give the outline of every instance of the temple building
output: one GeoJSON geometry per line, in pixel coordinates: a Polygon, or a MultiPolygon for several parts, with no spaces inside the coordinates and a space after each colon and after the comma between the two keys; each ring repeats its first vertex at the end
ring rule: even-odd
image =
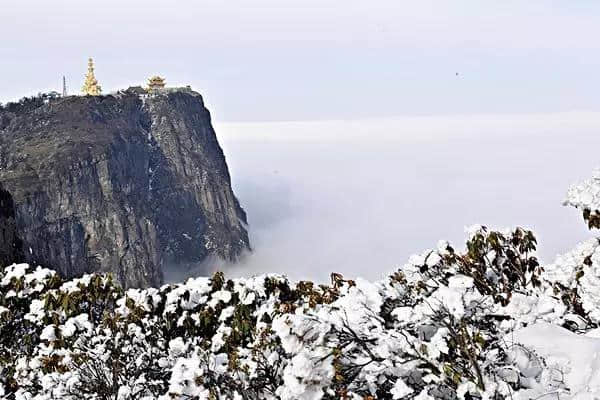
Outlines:
{"type": "Polygon", "coordinates": [[[88,71],[86,75],[84,84],[82,88],[83,95],[89,95],[96,96],[101,94],[101,88],[96,79],[94,73],[94,64],[92,58],[89,58],[88,63],[88,71]]]}
{"type": "Polygon", "coordinates": [[[161,89],[165,88],[165,83],[164,78],[162,78],[158,76],[152,76],[148,81],[148,92],[152,92],[161,89]]]}

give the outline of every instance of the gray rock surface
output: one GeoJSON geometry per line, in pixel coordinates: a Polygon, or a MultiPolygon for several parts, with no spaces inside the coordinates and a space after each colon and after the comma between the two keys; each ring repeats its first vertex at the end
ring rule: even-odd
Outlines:
{"type": "Polygon", "coordinates": [[[14,107],[0,112],[0,182],[10,194],[14,203],[16,230],[23,242],[25,261],[52,267],[68,278],[96,271],[112,272],[126,288],[161,285],[166,268],[183,268],[201,263],[213,257],[234,261],[249,248],[245,214],[232,190],[226,161],[211,124],[210,115],[198,93],[186,90],[167,92],[143,98],[133,94],[121,93],[115,96],[71,97],[53,100],[34,107],[14,107]]]}

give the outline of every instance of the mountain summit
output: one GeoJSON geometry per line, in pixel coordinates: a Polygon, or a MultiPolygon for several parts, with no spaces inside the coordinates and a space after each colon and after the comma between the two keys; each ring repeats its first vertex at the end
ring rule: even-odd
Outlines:
{"type": "Polygon", "coordinates": [[[201,95],[187,88],[150,95],[138,95],[135,90],[121,91],[114,95],[55,98],[49,99],[37,98],[10,104],[0,110],[0,182],[11,201],[4,201],[14,210],[4,210],[4,214],[14,216],[21,256],[27,262],[54,268],[67,278],[91,272],[112,272],[125,287],[159,286],[170,268],[185,268],[205,262],[213,257],[234,261],[249,247],[245,214],[232,190],[228,167],[212,126],[209,112],[205,107],[201,95]]]}

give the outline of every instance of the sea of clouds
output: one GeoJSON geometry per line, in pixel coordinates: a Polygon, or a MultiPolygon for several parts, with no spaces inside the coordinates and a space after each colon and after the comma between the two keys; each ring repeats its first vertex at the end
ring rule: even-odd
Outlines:
{"type": "Polygon", "coordinates": [[[577,211],[560,205],[570,184],[589,175],[600,162],[600,113],[557,113],[546,114],[411,117],[380,120],[248,123],[216,123],[215,127],[230,169],[234,189],[247,213],[253,252],[237,265],[228,266],[217,263],[210,268],[226,268],[229,275],[246,276],[267,272],[286,273],[290,278],[326,280],[333,271],[352,277],[378,278],[402,265],[410,255],[435,246],[438,240],[447,239],[459,249],[464,245],[465,227],[476,223],[499,229],[517,225],[535,229],[542,261],[551,261],[556,254],[569,250],[576,243],[591,236],[577,211]]]}

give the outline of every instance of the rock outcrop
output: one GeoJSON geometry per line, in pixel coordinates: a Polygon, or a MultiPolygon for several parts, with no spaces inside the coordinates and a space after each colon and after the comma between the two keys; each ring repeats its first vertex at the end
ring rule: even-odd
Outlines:
{"type": "Polygon", "coordinates": [[[245,214],[232,190],[226,161],[211,124],[210,115],[199,94],[188,89],[142,97],[125,91],[113,96],[73,97],[55,99],[30,106],[17,106],[0,111],[0,182],[13,198],[16,230],[22,242],[26,262],[54,268],[67,278],[90,272],[112,272],[125,287],[155,286],[162,283],[165,269],[196,265],[214,257],[234,261],[249,247],[245,214]]]}

